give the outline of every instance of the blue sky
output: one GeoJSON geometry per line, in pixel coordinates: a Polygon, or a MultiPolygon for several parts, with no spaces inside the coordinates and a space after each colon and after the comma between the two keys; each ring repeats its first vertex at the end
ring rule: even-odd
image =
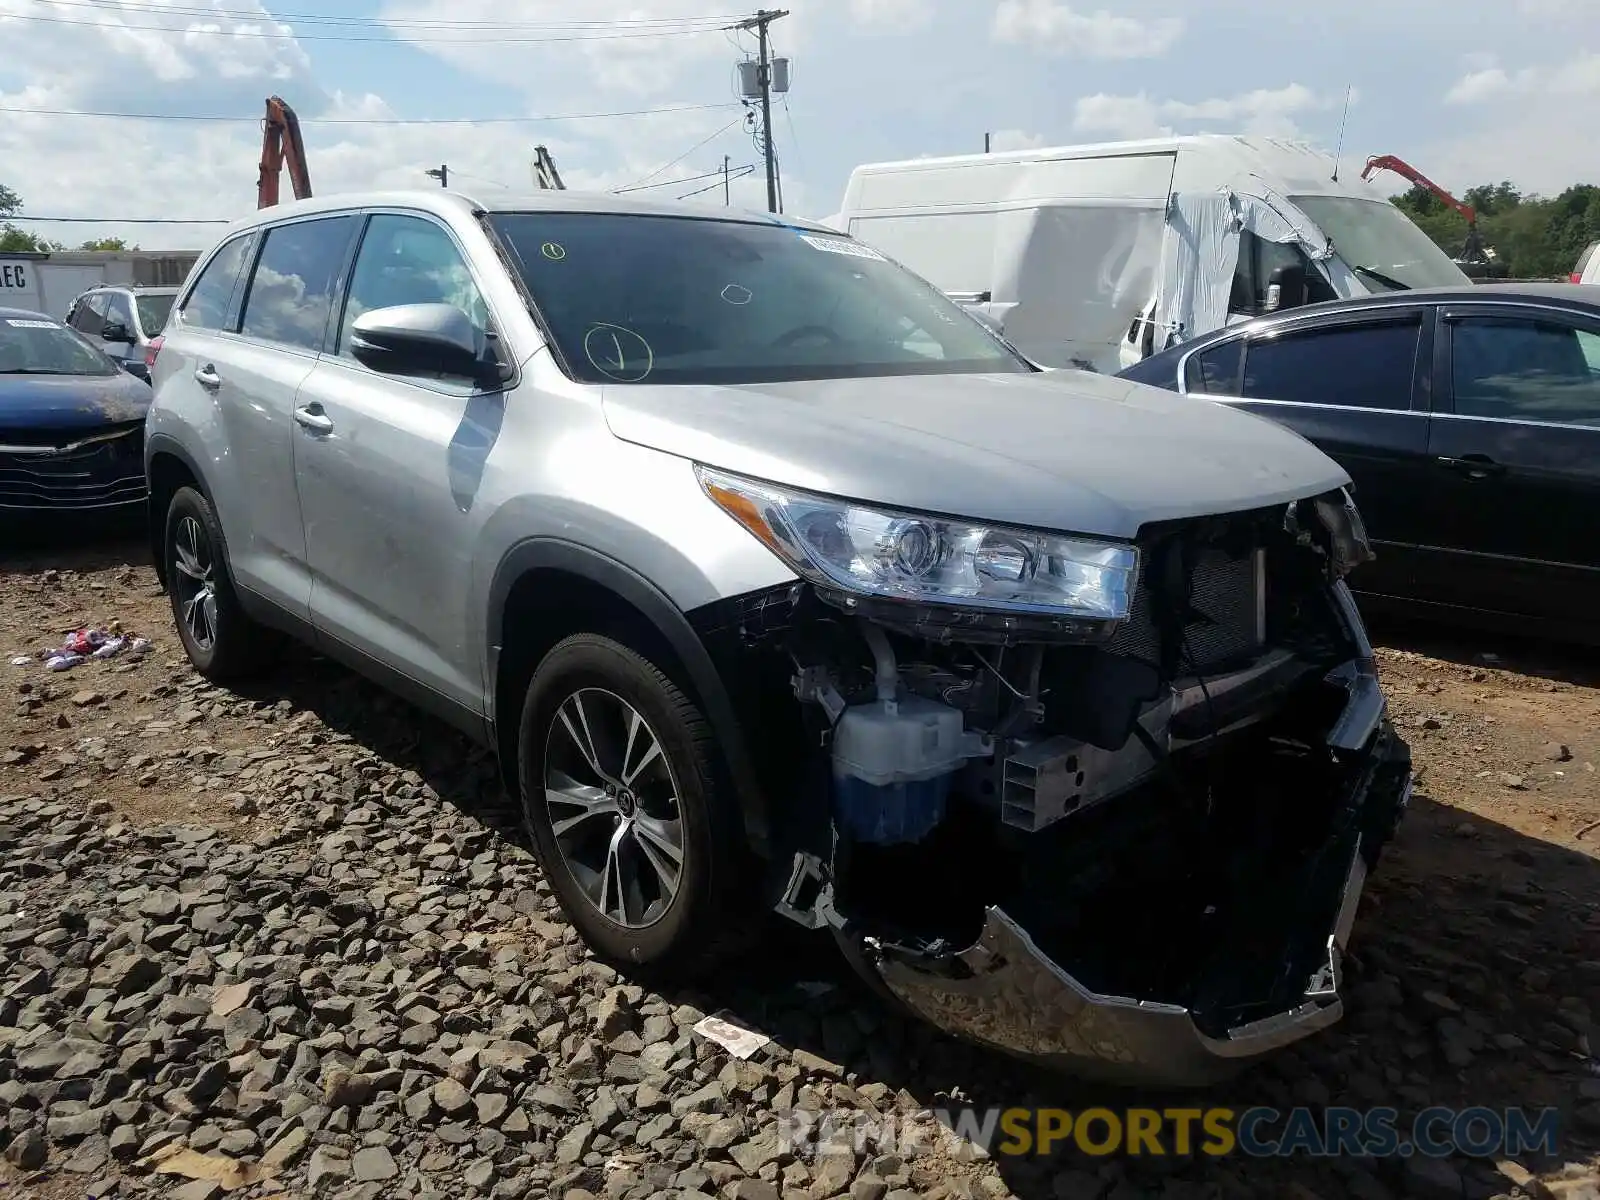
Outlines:
{"type": "MultiPolygon", "coordinates": [[[[673,197],[705,183],[687,177],[759,161],[732,94],[734,64],[754,43],[718,30],[737,5],[660,0],[355,0],[315,7],[305,0],[262,6],[251,0],[0,0],[0,177],[40,216],[235,218],[253,207],[262,100],[273,91],[291,101],[304,121],[314,186],[323,193],[373,186],[432,186],[421,171],[446,161],[461,189],[526,188],[533,145],[547,143],[570,186],[605,188],[666,182],[642,194],[673,197]],[[403,125],[407,121],[636,111],[648,115],[568,121],[403,125]],[[79,111],[238,118],[231,121],[116,119],[55,114],[79,111]]],[[[1506,178],[1541,192],[1600,178],[1600,135],[1590,118],[1600,100],[1600,3],[1595,0],[1346,0],[1337,6],[1266,0],[1121,0],[1113,6],[1046,0],[790,0],[791,15],[773,25],[776,48],[794,60],[793,86],[773,119],[789,210],[816,217],[835,211],[850,167],[862,161],[981,150],[986,130],[1003,146],[1111,140],[1170,131],[1273,132],[1334,147],[1347,90],[1352,90],[1344,154],[1353,165],[1371,153],[1399,153],[1450,187],[1506,178]]],[[[104,227],[48,226],[63,241],[121,231],[147,246],[201,244],[207,227],[131,227],[119,219],[104,227]]],[[[765,200],[758,173],[734,183],[735,202],[759,207],[765,200]]]]}

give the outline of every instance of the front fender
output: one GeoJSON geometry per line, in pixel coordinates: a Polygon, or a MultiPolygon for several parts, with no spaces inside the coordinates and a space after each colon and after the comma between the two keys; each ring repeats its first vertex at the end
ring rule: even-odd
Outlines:
{"type": "Polygon", "coordinates": [[[490,722],[495,721],[495,688],[503,646],[506,605],[516,581],[531,572],[557,571],[582,578],[616,595],[641,614],[670,647],[687,674],[685,682],[695,694],[713,730],[736,789],[748,841],[758,854],[765,853],[770,837],[770,808],[759,783],[749,751],[748,741],[728,689],[702,641],[681,609],[653,582],[621,561],[578,543],[555,537],[530,537],[517,542],[501,557],[488,591],[489,637],[484,667],[490,722]]]}

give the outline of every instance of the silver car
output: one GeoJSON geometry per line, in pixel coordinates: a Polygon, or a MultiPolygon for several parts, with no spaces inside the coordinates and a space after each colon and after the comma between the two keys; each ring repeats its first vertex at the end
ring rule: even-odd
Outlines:
{"type": "Polygon", "coordinates": [[[178,292],[177,288],[162,286],[105,286],[89,290],[75,298],[65,322],[99,346],[128,372],[148,382],[150,378],[149,365],[159,347],[159,338],[178,292]]]}
{"type": "Polygon", "coordinates": [[[154,549],[186,652],[202,675],[222,681],[271,662],[269,630],[304,638],[494,748],[560,904],[597,953],[636,966],[690,968],[739,943],[733,932],[766,910],[831,934],[880,992],[940,1025],[1015,1055],[1104,1078],[1185,1084],[1221,1075],[1339,1018],[1341,956],[1362,884],[1409,796],[1409,754],[1386,720],[1370,647],[1342,576],[1370,552],[1342,470],[1302,438],[1244,412],[1097,375],[1038,370],[955,304],[870,247],[806,221],[558,192],[487,203],[439,191],[326,198],[265,210],[234,227],[191,273],[158,354],[146,441],[154,549]]]}

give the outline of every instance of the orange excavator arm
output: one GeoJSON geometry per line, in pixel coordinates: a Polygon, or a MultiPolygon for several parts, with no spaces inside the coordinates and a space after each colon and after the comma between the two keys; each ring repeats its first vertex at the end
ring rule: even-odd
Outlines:
{"type": "Polygon", "coordinates": [[[258,182],[258,209],[274,206],[279,202],[281,170],[287,166],[295,199],[307,199],[313,194],[298,119],[292,108],[278,96],[267,98],[258,182]]]}
{"type": "Polygon", "coordinates": [[[1376,170],[1388,170],[1400,175],[1416,185],[1423,187],[1442,202],[1462,215],[1470,227],[1476,225],[1476,213],[1473,207],[1457,199],[1453,195],[1418,171],[1403,160],[1393,155],[1369,157],[1360,177],[1366,181],[1376,170]]]}

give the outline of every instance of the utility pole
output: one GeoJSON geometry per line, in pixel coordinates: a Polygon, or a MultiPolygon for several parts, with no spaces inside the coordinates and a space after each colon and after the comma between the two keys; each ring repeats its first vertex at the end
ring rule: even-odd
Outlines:
{"type": "Polygon", "coordinates": [[[991,135],[989,132],[985,132],[984,137],[984,153],[988,155],[991,151],[991,135]]]}
{"type": "Polygon", "coordinates": [[[758,36],[759,53],[758,60],[758,82],[761,103],[763,139],[769,212],[778,212],[776,166],[771,127],[771,107],[772,73],[768,29],[771,22],[789,15],[788,10],[761,10],[753,16],[737,23],[734,28],[744,30],[755,29],[758,36]]]}
{"type": "Polygon", "coordinates": [[[448,168],[447,164],[441,164],[438,168],[430,169],[425,172],[428,176],[439,180],[442,188],[448,188],[448,168]]]}
{"type": "Polygon", "coordinates": [[[729,182],[729,168],[730,156],[724,155],[723,173],[724,195],[725,206],[731,205],[729,182]]]}

